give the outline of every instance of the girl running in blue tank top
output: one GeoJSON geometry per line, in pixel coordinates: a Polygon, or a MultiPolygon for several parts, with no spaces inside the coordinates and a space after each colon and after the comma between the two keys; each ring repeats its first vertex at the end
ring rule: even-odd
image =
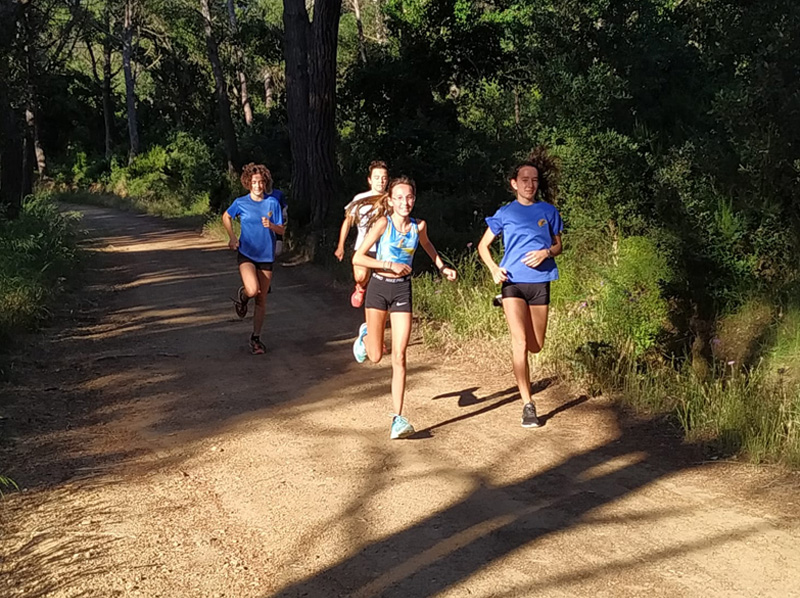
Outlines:
{"type": "Polygon", "coordinates": [[[387,315],[390,319],[392,334],[392,379],[391,388],[394,413],[391,426],[390,439],[405,438],[414,434],[414,428],[403,415],[404,397],[406,382],[406,354],[412,326],[412,292],[411,277],[413,257],[417,246],[421,245],[445,278],[452,281],[457,277],[456,271],[446,266],[428,237],[426,222],[410,217],[416,198],[415,183],[407,177],[399,177],[390,183],[388,191],[388,206],[375,216],[365,239],[353,257],[353,265],[372,269],[372,279],[367,288],[365,303],[366,322],[361,326],[352,350],[356,359],[360,364],[367,359],[376,364],[382,359],[385,326],[387,315]],[[376,257],[370,257],[367,250],[377,244],[376,257]],[[391,215],[385,215],[391,206],[391,215]]]}
{"type": "Polygon", "coordinates": [[[510,184],[516,195],[516,200],[500,208],[492,217],[486,218],[488,227],[478,246],[479,255],[490,271],[495,282],[502,285],[502,305],[511,336],[513,370],[523,404],[522,427],[536,427],[540,425],[532,398],[528,353],[538,354],[543,347],[547,325],[550,296],[550,282],[558,279],[558,271],[554,257],[562,253],[562,219],[557,209],[552,204],[557,194],[557,179],[559,172],[556,162],[541,147],[536,149],[526,161],[516,166],[510,177],[510,184]],[[503,259],[498,266],[493,259],[489,247],[498,236],[502,236],[505,250],[503,259]]]}

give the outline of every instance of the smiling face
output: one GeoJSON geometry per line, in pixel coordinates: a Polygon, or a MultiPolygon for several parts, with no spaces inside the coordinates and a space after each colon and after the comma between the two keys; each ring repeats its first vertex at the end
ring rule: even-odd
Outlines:
{"type": "Polygon", "coordinates": [[[371,191],[376,194],[382,194],[386,189],[386,187],[389,180],[388,171],[383,168],[374,168],[371,172],[368,181],[371,191]]]}
{"type": "Polygon", "coordinates": [[[407,217],[411,212],[415,203],[415,192],[411,185],[404,183],[398,183],[391,189],[390,202],[394,212],[402,217],[407,217]]]}
{"type": "Polygon", "coordinates": [[[517,198],[525,202],[531,202],[533,201],[539,186],[539,174],[537,168],[533,166],[523,166],[519,170],[515,179],[511,179],[510,183],[516,193],[517,198]]]}
{"type": "Polygon", "coordinates": [[[266,182],[262,174],[256,173],[252,175],[250,183],[250,191],[253,196],[259,197],[263,196],[266,189],[266,182]]]}

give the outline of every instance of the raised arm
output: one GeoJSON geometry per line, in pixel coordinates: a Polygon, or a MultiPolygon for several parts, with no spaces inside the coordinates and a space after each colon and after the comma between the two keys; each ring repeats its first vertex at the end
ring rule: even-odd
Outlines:
{"type": "Polygon", "coordinates": [[[338,245],[334,253],[339,261],[343,260],[345,248],[344,246],[351,227],[353,218],[351,214],[347,212],[341,226],[339,236],[338,245]]]}
{"type": "Polygon", "coordinates": [[[457,273],[455,269],[446,266],[430,240],[427,231],[427,226],[425,221],[418,221],[419,238],[420,244],[429,256],[438,270],[449,280],[454,281],[457,277],[457,273]]]}
{"type": "Polygon", "coordinates": [[[534,268],[538,267],[544,260],[554,257],[562,253],[562,245],[561,234],[556,234],[553,238],[553,243],[550,248],[542,249],[528,252],[521,261],[529,267],[534,268]]]}

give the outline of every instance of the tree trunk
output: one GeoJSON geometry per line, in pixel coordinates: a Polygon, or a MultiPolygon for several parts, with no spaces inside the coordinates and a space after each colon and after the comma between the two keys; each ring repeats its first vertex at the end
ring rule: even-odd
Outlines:
{"type": "Polygon", "coordinates": [[[363,24],[361,16],[359,0],[352,0],[353,9],[356,18],[358,38],[359,54],[362,64],[366,64],[367,60],[365,39],[364,34],[363,24]]]}
{"type": "Polygon", "coordinates": [[[29,134],[31,150],[35,159],[36,169],[42,179],[46,176],[46,162],[44,150],[41,146],[36,108],[35,104],[36,100],[35,89],[29,88],[29,102],[25,112],[26,123],[29,130],[29,134]]]}
{"type": "Polygon", "coordinates": [[[513,91],[514,103],[514,110],[515,126],[519,127],[521,120],[521,111],[519,89],[515,86],[513,91]]]}
{"type": "Polygon", "coordinates": [[[230,106],[224,74],[220,62],[217,42],[213,34],[212,20],[208,0],[200,0],[201,12],[203,17],[206,45],[215,83],[215,93],[217,101],[220,123],[226,150],[229,172],[236,173],[239,165],[237,140],[230,110],[230,106]]]}
{"type": "Polygon", "coordinates": [[[376,38],[379,44],[385,44],[388,38],[384,16],[383,11],[383,0],[374,0],[376,11],[376,38]]]}
{"type": "Polygon", "coordinates": [[[140,149],[139,144],[136,101],[135,94],[135,82],[133,76],[131,65],[133,30],[134,26],[133,22],[134,0],[126,0],[125,5],[123,45],[122,53],[123,57],[123,64],[126,92],[126,100],[130,146],[129,161],[139,154],[140,149]]]}
{"type": "Polygon", "coordinates": [[[309,191],[309,169],[307,156],[308,136],[309,103],[308,60],[309,27],[308,15],[304,0],[284,0],[284,48],[286,87],[286,100],[292,162],[292,190],[296,199],[302,202],[310,202],[309,191]]]}
{"type": "Polygon", "coordinates": [[[337,39],[342,0],[316,0],[312,27],[312,43],[309,49],[309,125],[308,162],[310,167],[312,227],[316,230],[321,230],[330,205],[334,196],[336,185],[335,148],[336,133],[335,122],[337,39]]]}
{"type": "MultiPolygon", "coordinates": [[[[10,219],[14,219],[18,217],[21,210],[21,202],[23,195],[23,154],[24,146],[20,132],[20,126],[5,96],[0,101],[0,131],[2,135],[0,139],[0,214],[10,219]]],[[[4,90],[0,90],[0,94],[5,95],[4,90]]]]}
{"type": "Polygon", "coordinates": [[[35,157],[33,133],[30,127],[26,127],[22,147],[21,189],[21,199],[33,193],[33,177],[35,157]]]}
{"type": "Polygon", "coordinates": [[[26,40],[25,49],[27,88],[27,105],[25,111],[25,118],[29,131],[26,135],[36,159],[36,166],[41,178],[46,176],[46,162],[44,150],[40,142],[39,127],[37,115],[38,110],[37,106],[38,98],[36,83],[36,77],[38,73],[35,39],[37,33],[32,30],[29,17],[30,1],[24,5],[23,20],[26,40]]]}
{"type": "Polygon", "coordinates": [[[264,75],[265,102],[266,110],[269,111],[273,104],[273,78],[271,73],[267,68],[264,75]]]}
{"type": "Polygon", "coordinates": [[[235,10],[234,0],[227,0],[227,5],[235,54],[237,65],[237,77],[239,84],[239,95],[245,119],[246,125],[251,126],[253,121],[253,115],[252,108],[248,93],[246,76],[244,70],[244,57],[239,40],[239,33],[237,20],[235,10]]]}
{"type": "Polygon", "coordinates": [[[112,65],[111,24],[109,11],[107,10],[105,15],[106,27],[103,37],[103,60],[102,103],[103,107],[105,139],[104,140],[105,158],[110,161],[113,154],[113,118],[112,81],[112,65]]]}

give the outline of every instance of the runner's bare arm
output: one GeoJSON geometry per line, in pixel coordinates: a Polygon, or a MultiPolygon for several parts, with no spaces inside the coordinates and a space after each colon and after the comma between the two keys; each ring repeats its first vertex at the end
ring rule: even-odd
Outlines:
{"type": "Polygon", "coordinates": [[[559,255],[562,253],[561,233],[554,236],[554,241],[550,248],[537,250],[528,252],[522,260],[523,263],[529,267],[535,268],[542,263],[545,259],[559,255]]]}
{"type": "Polygon", "coordinates": [[[270,219],[266,217],[262,217],[262,225],[272,231],[278,235],[283,235],[285,232],[285,225],[280,225],[273,223],[270,219]]]}
{"type": "Polygon", "coordinates": [[[427,233],[427,227],[426,222],[420,220],[418,223],[419,236],[420,244],[429,256],[438,270],[449,280],[454,281],[457,277],[457,273],[455,269],[446,266],[430,240],[427,233]]]}
{"type": "Polygon", "coordinates": [[[494,282],[498,284],[507,280],[507,272],[505,268],[501,268],[495,262],[489,249],[496,236],[488,227],[478,245],[478,252],[481,259],[491,272],[494,282]]]}
{"type": "Polygon", "coordinates": [[[239,242],[234,233],[232,224],[232,220],[230,216],[227,211],[223,213],[222,219],[223,225],[229,237],[228,247],[232,250],[238,250],[239,242]]]}
{"type": "Polygon", "coordinates": [[[345,247],[344,245],[352,225],[350,214],[347,214],[344,219],[341,226],[339,236],[338,245],[334,253],[339,261],[343,261],[345,247]]]}

